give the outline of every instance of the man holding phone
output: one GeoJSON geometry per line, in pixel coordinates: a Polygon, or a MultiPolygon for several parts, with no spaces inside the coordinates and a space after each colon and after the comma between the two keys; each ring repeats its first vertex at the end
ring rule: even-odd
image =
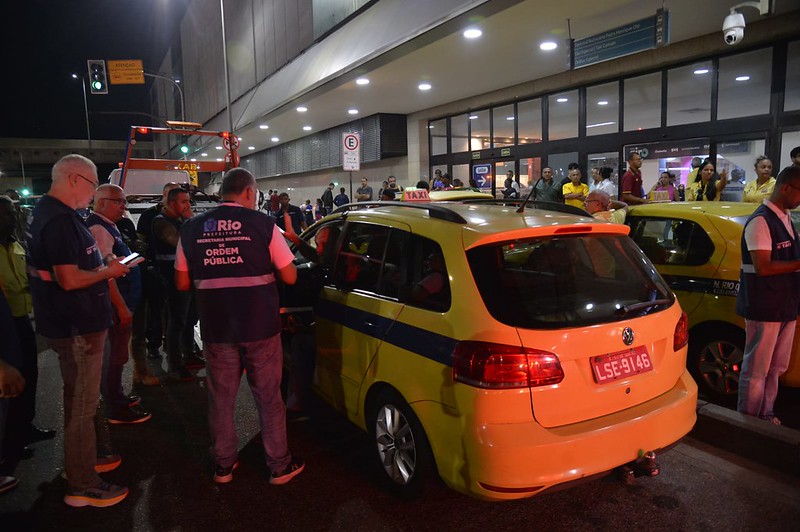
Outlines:
{"type": "Polygon", "coordinates": [[[129,347],[132,329],[132,316],[141,299],[142,289],[142,279],[139,267],[134,264],[136,257],[125,260],[132,253],[115,224],[124,216],[127,203],[125,193],[121,187],[111,184],[100,185],[95,193],[93,213],[87,218],[87,224],[97,243],[99,251],[105,262],[118,258],[132,270],[124,278],[109,281],[109,291],[114,312],[104,358],[101,388],[105,403],[106,415],[110,424],[127,424],[140,423],[150,419],[152,415],[136,407],[141,397],[125,395],[121,381],[124,367],[129,357],[129,347]]]}

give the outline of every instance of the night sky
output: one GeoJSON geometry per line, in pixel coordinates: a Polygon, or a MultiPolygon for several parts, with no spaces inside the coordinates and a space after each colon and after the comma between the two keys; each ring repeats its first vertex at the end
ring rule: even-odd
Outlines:
{"type": "MultiPolygon", "coordinates": [[[[4,0],[0,9],[3,75],[2,104],[0,108],[0,137],[23,138],[86,139],[86,123],[80,79],[72,79],[71,74],[87,75],[87,59],[143,59],[145,71],[156,72],[173,39],[177,37],[180,21],[190,0],[4,0]]],[[[92,140],[126,140],[132,123],[151,124],[150,118],[125,112],[149,112],[149,88],[152,78],[146,78],[147,85],[110,85],[108,95],[94,95],[87,93],[92,140]]]]}

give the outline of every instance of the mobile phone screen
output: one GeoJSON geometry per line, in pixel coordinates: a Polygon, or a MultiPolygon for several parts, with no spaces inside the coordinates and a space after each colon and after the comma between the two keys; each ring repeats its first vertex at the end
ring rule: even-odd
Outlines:
{"type": "Polygon", "coordinates": [[[145,259],[135,252],[125,257],[120,261],[121,263],[131,267],[137,265],[145,259]]]}

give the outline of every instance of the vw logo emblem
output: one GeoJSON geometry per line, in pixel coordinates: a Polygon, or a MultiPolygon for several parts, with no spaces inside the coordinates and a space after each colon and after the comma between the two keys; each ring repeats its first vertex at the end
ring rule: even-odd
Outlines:
{"type": "Polygon", "coordinates": [[[622,339],[625,345],[630,345],[633,343],[634,339],[634,334],[633,330],[629,327],[627,327],[623,329],[622,334],[622,339]]]}

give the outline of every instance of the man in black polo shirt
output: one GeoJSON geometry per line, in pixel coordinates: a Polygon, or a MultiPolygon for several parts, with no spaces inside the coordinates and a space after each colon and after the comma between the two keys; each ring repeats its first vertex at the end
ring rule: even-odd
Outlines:
{"type": "MultiPolygon", "coordinates": [[[[98,406],[103,350],[112,316],[108,280],[121,277],[130,271],[115,258],[105,265],[92,234],[77,211],[87,207],[99,183],[94,163],[81,155],[71,154],[60,159],[52,168],[52,184],[48,193],[38,201],[32,213],[26,235],[28,246],[27,259],[37,332],[45,338],[49,347],[58,353],[64,387],[65,459],[68,487],[64,501],[70,506],[112,506],[127,497],[128,489],[102,480],[96,472],[97,459],[96,438],[93,419],[98,406]]],[[[106,471],[120,464],[119,459],[113,465],[107,464],[106,471]]]]}
{"type": "Polygon", "coordinates": [[[290,199],[288,193],[281,193],[279,197],[280,201],[280,208],[275,215],[277,224],[279,228],[285,231],[285,214],[288,213],[295,233],[299,234],[307,228],[303,214],[299,207],[290,204],[290,199]]]}
{"type": "Polygon", "coordinates": [[[271,475],[270,484],[285,484],[304,469],[304,461],[290,454],[287,443],[285,410],[280,391],[282,368],[281,324],[276,276],[286,284],[295,284],[297,276],[293,255],[275,225],[275,219],[256,210],[257,190],[254,176],[243,168],[234,168],[224,175],[221,191],[223,204],[187,221],[181,229],[181,237],[176,254],[175,272],[177,288],[189,291],[193,279],[196,291],[206,365],[209,400],[209,421],[215,461],[214,482],[225,483],[232,481],[232,471],[238,466],[237,439],[234,417],[236,398],[244,364],[259,414],[262,443],[271,475]]]}

